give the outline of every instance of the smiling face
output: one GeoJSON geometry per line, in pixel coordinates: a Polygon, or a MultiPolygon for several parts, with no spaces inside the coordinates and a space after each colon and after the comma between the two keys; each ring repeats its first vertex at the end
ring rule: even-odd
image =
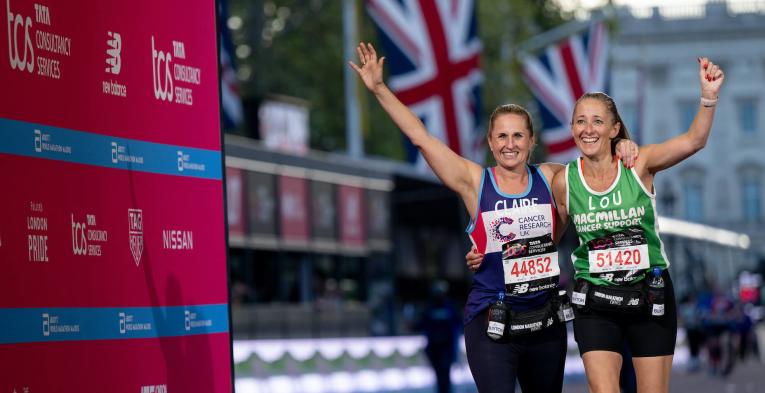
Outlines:
{"type": "Polygon", "coordinates": [[[488,144],[497,164],[505,168],[512,169],[525,165],[528,160],[534,145],[535,141],[530,131],[525,117],[521,115],[513,113],[505,113],[496,116],[493,120],[491,129],[488,136],[488,144]]]}
{"type": "Polygon", "coordinates": [[[605,103],[593,98],[586,98],[579,101],[575,108],[571,126],[572,135],[578,147],[583,155],[590,157],[605,154],[611,155],[611,140],[618,135],[621,124],[615,121],[614,117],[607,107],[605,103]]]}

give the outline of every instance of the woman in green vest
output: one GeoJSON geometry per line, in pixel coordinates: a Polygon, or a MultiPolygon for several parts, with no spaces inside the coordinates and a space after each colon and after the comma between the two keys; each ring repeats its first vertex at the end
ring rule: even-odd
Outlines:
{"type": "Polygon", "coordinates": [[[568,164],[566,170],[559,172],[552,182],[561,225],[573,222],[580,241],[572,256],[577,284],[572,295],[572,303],[577,304],[574,326],[575,335],[584,364],[590,392],[618,392],[623,343],[627,344],[632,354],[639,392],[667,392],[677,331],[676,308],[672,284],[667,270],[669,262],[658,234],[657,214],[655,209],[654,178],[657,173],[684,160],[705,146],[712,126],[719,91],[725,77],[721,69],[706,58],[699,58],[699,73],[701,95],[699,109],[687,132],[658,144],[641,146],[634,168],[626,169],[613,154],[612,141],[628,135],[613,100],[604,93],[587,93],[577,101],[571,123],[572,134],[581,153],[580,158],[568,164]]]}

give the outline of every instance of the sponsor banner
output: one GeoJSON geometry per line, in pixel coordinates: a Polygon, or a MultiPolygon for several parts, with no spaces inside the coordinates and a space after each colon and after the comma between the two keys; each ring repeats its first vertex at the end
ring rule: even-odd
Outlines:
{"type": "Polygon", "coordinates": [[[41,0],[2,0],[3,16],[0,20],[4,25],[0,30],[0,80],[4,93],[0,97],[0,118],[31,122],[123,138],[175,145],[181,140],[185,146],[220,151],[216,33],[214,5],[204,4],[189,5],[186,1],[177,0],[154,2],[143,0],[124,2],[41,0]]]}
{"type": "Polygon", "coordinates": [[[365,221],[364,194],[363,189],[357,187],[342,185],[338,185],[338,192],[339,220],[340,224],[339,229],[341,242],[346,245],[351,246],[364,246],[366,241],[365,221]]]}
{"type": "Polygon", "coordinates": [[[312,233],[315,239],[335,241],[337,235],[337,212],[335,204],[335,189],[333,184],[319,181],[311,181],[311,188],[312,233]]]}
{"type": "Polygon", "coordinates": [[[63,161],[75,163],[161,174],[216,179],[221,179],[221,156],[219,151],[214,151],[131,140],[17,121],[0,119],[0,153],[63,161]]]}
{"type": "Polygon", "coordinates": [[[280,224],[282,237],[286,240],[308,241],[309,237],[308,196],[308,188],[306,179],[302,178],[287,176],[279,176],[278,180],[279,186],[280,224]]]}
{"type": "Polygon", "coordinates": [[[242,170],[235,168],[226,168],[227,211],[228,225],[229,233],[233,235],[245,235],[245,225],[244,212],[245,208],[244,201],[244,179],[242,170]]]}
{"type": "Polygon", "coordinates": [[[164,307],[62,308],[20,308],[0,309],[0,320],[15,321],[0,331],[0,344],[41,342],[39,341],[108,340],[135,338],[154,338],[197,334],[226,333],[228,328],[227,304],[164,307]]]}
{"type": "Polygon", "coordinates": [[[231,355],[229,336],[223,333],[158,338],[104,341],[75,341],[45,342],[3,345],[0,366],[3,376],[0,380],[0,392],[34,393],[67,391],[83,393],[162,393],[185,392],[231,392],[231,373],[229,361],[231,355]]]}
{"type": "Polygon", "coordinates": [[[247,220],[249,232],[255,235],[267,235],[271,237],[276,236],[276,206],[275,183],[274,175],[256,172],[246,172],[247,194],[247,220]]]}
{"type": "Polygon", "coordinates": [[[222,189],[219,181],[131,172],[27,158],[0,155],[0,183],[10,185],[14,192],[0,193],[0,228],[2,232],[3,272],[0,276],[0,307],[109,307],[118,305],[153,306],[226,303],[227,297],[224,227],[222,207],[209,208],[208,201],[222,201],[222,189]]]}
{"type": "Polygon", "coordinates": [[[0,249],[3,271],[0,275],[0,369],[0,392],[31,393],[49,391],[103,392],[232,391],[227,309],[228,299],[222,170],[215,4],[177,0],[120,2],[89,0],[0,0],[0,87],[0,182],[8,192],[0,193],[0,249]]]}

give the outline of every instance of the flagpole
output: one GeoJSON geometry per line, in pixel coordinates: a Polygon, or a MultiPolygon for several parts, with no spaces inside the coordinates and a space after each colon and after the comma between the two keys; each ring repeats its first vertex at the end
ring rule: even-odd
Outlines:
{"type": "MultiPolygon", "coordinates": [[[[361,121],[360,116],[357,83],[357,78],[353,70],[347,66],[344,69],[344,86],[346,110],[346,136],[347,152],[350,157],[355,158],[362,158],[364,153],[363,150],[363,142],[361,138],[361,121]]],[[[355,48],[358,43],[357,6],[356,0],[343,0],[343,23],[344,45],[344,56],[347,61],[355,58],[355,48]]]]}

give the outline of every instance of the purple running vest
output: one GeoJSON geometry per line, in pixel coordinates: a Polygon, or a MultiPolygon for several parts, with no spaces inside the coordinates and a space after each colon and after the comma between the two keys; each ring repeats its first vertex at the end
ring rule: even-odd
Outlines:
{"type": "MultiPolygon", "coordinates": [[[[466,305],[464,316],[464,324],[468,323],[492,303],[496,301],[500,291],[505,291],[505,276],[502,259],[502,245],[512,241],[543,236],[553,236],[556,223],[555,205],[550,188],[544,176],[537,166],[527,166],[529,181],[526,190],[519,194],[511,195],[500,192],[494,177],[494,168],[487,168],[482,177],[478,208],[474,217],[466,230],[476,248],[484,254],[484,260],[475,274],[466,305]]],[[[535,293],[516,296],[505,296],[505,301],[513,310],[523,311],[541,306],[549,297],[551,290],[545,290],[535,293]]],[[[557,254],[555,254],[555,262],[557,268],[557,254]]]]}

